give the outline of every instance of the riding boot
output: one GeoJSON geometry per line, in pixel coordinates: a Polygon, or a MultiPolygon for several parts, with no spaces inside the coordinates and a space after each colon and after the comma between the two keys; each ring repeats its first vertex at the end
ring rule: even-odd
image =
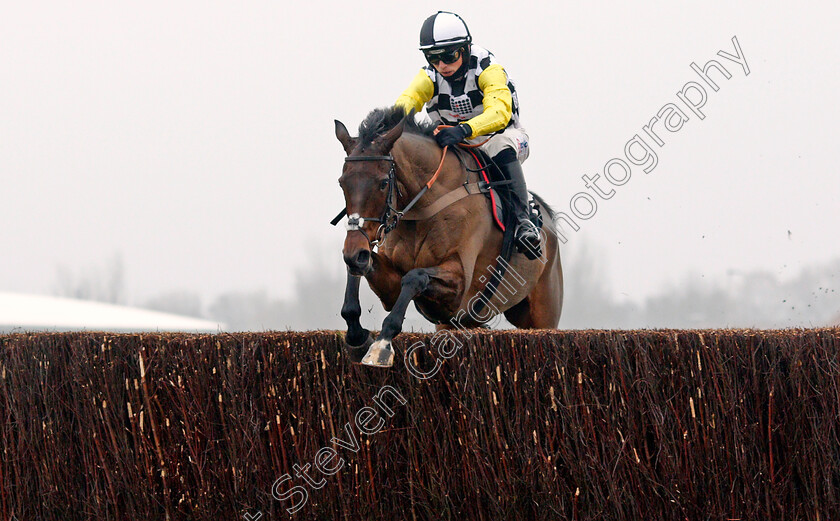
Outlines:
{"type": "Polygon", "coordinates": [[[498,165],[506,179],[510,181],[509,190],[514,208],[515,217],[518,224],[515,230],[515,237],[518,250],[531,260],[542,256],[540,234],[538,229],[530,219],[530,209],[528,201],[528,193],[521,164],[516,158],[512,160],[498,165]]]}

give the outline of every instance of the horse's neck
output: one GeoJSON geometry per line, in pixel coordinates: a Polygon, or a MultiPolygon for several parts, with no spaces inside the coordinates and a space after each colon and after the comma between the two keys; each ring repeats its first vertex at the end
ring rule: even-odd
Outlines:
{"type": "MultiPolygon", "coordinates": [[[[426,138],[407,133],[396,143],[392,153],[397,164],[397,177],[409,193],[401,195],[405,204],[413,199],[436,172],[441,162],[442,150],[432,141],[426,138]]],[[[458,161],[457,168],[453,168],[450,161],[445,161],[441,172],[431,190],[423,199],[447,192],[463,183],[463,169],[458,161]]],[[[457,160],[453,155],[457,152],[453,150],[447,152],[447,156],[451,155],[457,160]]]]}

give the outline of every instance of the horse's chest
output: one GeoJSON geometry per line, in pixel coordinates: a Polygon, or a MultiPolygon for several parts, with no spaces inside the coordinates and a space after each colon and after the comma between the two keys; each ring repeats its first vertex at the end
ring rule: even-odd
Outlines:
{"type": "Polygon", "coordinates": [[[388,248],[382,250],[382,252],[391,262],[394,267],[403,275],[412,269],[417,268],[417,258],[418,254],[416,250],[415,240],[412,238],[397,240],[388,248]]]}

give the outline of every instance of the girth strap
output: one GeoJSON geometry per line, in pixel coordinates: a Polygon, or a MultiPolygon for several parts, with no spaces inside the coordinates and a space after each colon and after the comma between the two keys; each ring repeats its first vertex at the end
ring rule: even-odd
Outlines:
{"type": "Polygon", "coordinates": [[[422,208],[413,208],[402,216],[402,220],[416,221],[428,219],[452,204],[468,196],[484,193],[488,191],[487,183],[481,182],[476,182],[463,185],[449,192],[433,202],[432,204],[422,208]]]}

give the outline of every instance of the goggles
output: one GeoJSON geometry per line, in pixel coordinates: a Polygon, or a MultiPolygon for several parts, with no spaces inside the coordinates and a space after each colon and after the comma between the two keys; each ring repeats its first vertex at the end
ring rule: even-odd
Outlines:
{"type": "Polygon", "coordinates": [[[451,64],[456,62],[461,56],[461,50],[459,47],[458,49],[438,50],[425,51],[424,53],[429,64],[434,65],[441,61],[446,64],[451,64]]]}

